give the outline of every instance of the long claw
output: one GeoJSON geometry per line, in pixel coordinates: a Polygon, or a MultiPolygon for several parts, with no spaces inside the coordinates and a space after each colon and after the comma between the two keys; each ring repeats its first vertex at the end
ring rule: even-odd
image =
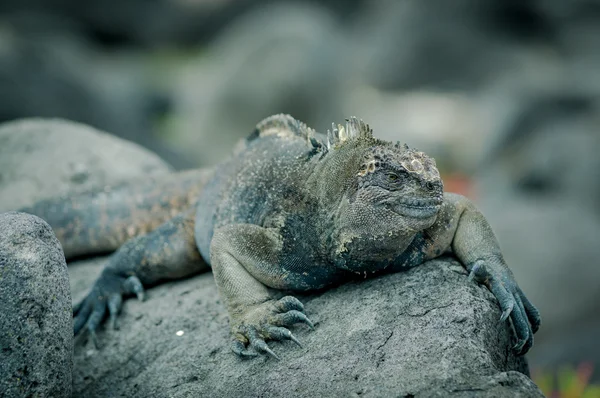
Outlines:
{"type": "Polygon", "coordinates": [[[515,306],[511,303],[510,307],[504,310],[499,320],[501,323],[506,321],[513,310],[513,306],[515,306]]]}
{"type": "Polygon", "coordinates": [[[298,318],[299,316],[300,321],[306,324],[310,327],[311,330],[314,330],[315,328],[313,323],[305,314],[301,313],[300,312],[298,318]]]}
{"type": "Polygon", "coordinates": [[[91,331],[95,331],[101,323],[106,313],[106,304],[104,299],[97,301],[94,305],[93,311],[89,317],[87,321],[87,328],[91,331]]]}
{"type": "Polygon", "coordinates": [[[268,337],[273,340],[290,340],[292,341],[302,348],[302,345],[292,333],[287,328],[283,327],[269,327],[266,332],[268,337]]]}
{"type": "Polygon", "coordinates": [[[280,361],[280,358],[268,347],[263,350],[268,354],[268,355],[277,360],[280,361]]]}
{"type": "Polygon", "coordinates": [[[310,319],[306,318],[305,324],[306,323],[310,328],[310,329],[314,331],[315,329],[314,325],[310,319]]]}
{"type": "Polygon", "coordinates": [[[517,342],[512,348],[515,352],[520,353],[528,340],[524,339],[522,340],[518,340],[517,342]]]}
{"type": "Polygon", "coordinates": [[[233,339],[231,349],[238,355],[244,357],[251,353],[253,357],[259,354],[265,354],[276,360],[281,359],[269,346],[266,341],[277,341],[290,340],[303,349],[302,344],[287,327],[300,323],[304,323],[314,330],[314,323],[302,312],[303,306],[299,300],[292,296],[287,296],[277,300],[271,300],[263,304],[261,309],[252,308],[252,311],[235,320],[232,330],[233,339]]]}
{"type": "Polygon", "coordinates": [[[248,335],[251,347],[252,347],[260,352],[266,353],[270,356],[277,360],[281,359],[272,351],[264,340],[259,335],[257,330],[253,328],[248,330],[248,335]]]}
{"type": "Polygon", "coordinates": [[[123,303],[123,294],[128,293],[135,293],[143,300],[143,287],[139,279],[134,276],[127,277],[113,272],[107,268],[103,272],[97,280],[85,299],[73,307],[74,315],[73,331],[74,335],[79,334],[84,328],[88,330],[96,348],[100,347],[96,333],[97,329],[101,325],[105,318],[109,318],[110,326],[114,329],[119,329],[117,318],[121,311],[123,303]]]}
{"type": "Polygon", "coordinates": [[[75,335],[79,334],[87,322],[88,318],[92,311],[92,309],[91,305],[86,304],[81,307],[81,308],[77,315],[75,316],[74,321],[73,329],[74,335],[75,335]]]}
{"type": "Polygon", "coordinates": [[[145,300],[145,292],[142,284],[138,277],[133,275],[128,277],[123,284],[124,289],[128,292],[136,294],[138,300],[143,301],[145,300]]]}
{"type": "Polygon", "coordinates": [[[280,359],[268,346],[263,340],[259,340],[254,343],[255,347],[261,351],[266,353],[273,358],[279,361],[280,359]]]}
{"type": "Polygon", "coordinates": [[[522,332],[525,336],[525,342],[520,349],[519,354],[523,355],[528,352],[533,345],[534,340],[532,328],[529,322],[526,311],[520,298],[517,294],[515,297],[516,303],[516,309],[518,313],[519,320],[513,319],[513,324],[516,329],[518,327],[524,329],[522,332]]]}
{"type": "Polygon", "coordinates": [[[295,343],[301,348],[303,348],[303,346],[300,342],[294,335],[290,333],[289,339],[295,343]]]}

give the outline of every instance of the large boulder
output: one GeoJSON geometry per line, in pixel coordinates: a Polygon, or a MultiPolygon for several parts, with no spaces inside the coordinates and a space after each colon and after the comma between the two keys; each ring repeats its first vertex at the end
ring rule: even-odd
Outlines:
{"type": "Polygon", "coordinates": [[[31,118],[0,124],[0,211],[13,210],[30,205],[39,200],[62,195],[79,193],[103,188],[109,185],[115,185],[137,178],[151,178],[166,174],[172,170],[170,166],[154,154],[134,144],[115,137],[86,125],[59,119],[43,119],[31,118]]]}
{"type": "Polygon", "coordinates": [[[72,388],[73,352],[71,300],[66,262],[60,244],[47,223],[37,217],[22,213],[11,212],[0,214],[0,348],[1,352],[0,369],[0,397],[70,397],[72,388]]]}

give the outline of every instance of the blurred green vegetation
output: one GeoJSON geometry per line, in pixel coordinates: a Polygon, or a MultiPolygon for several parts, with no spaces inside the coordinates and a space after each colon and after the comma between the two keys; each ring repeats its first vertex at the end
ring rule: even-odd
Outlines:
{"type": "Polygon", "coordinates": [[[590,384],[590,380],[593,374],[594,369],[593,364],[587,362],[579,364],[576,368],[570,366],[566,366],[562,368],[556,373],[543,371],[535,372],[533,376],[533,380],[547,397],[552,398],[600,398],[600,385],[594,384],[590,384]]]}

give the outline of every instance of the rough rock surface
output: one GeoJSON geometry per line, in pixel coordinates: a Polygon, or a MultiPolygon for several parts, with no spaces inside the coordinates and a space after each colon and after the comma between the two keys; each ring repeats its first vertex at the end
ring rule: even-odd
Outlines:
{"type": "MultiPolygon", "coordinates": [[[[151,289],[145,302],[130,300],[125,305],[119,331],[107,329],[98,335],[104,346],[98,352],[85,335],[75,341],[74,393],[78,396],[201,396],[210,392],[210,396],[412,396],[542,396],[530,379],[516,370],[526,371],[524,360],[513,356],[510,350],[510,334],[508,325],[497,325],[500,314],[496,301],[486,289],[468,281],[464,270],[456,261],[434,261],[410,271],[347,284],[320,294],[302,297],[308,314],[317,325],[314,333],[300,325],[293,330],[305,348],[301,349],[291,343],[271,343],[272,348],[282,358],[280,362],[267,358],[240,360],[228,350],[228,325],[225,308],[219,300],[212,275],[208,274],[151,289]]],[[[70,269],[90,269],[90,264],[76,263],[70,269]]],[[[85,293],[75,286],[74,297],[85,293]]],[[[91,279],[90,272],[81,272],[91,279]]]]}
{"type": "Polygon", "coordinates": [[[73,352],[71,302],[67,268],[60,244],[47,223],[37,217],[22,213],[11,212],[0,214],[0,348],[1,352],[0,369],[0,397],[70,397],[72,386],[73,352]]]}
{"type": "Polygon", "coordinates": [[[0,211],[14,210],[31,204],[39,199],[70,193],[83,192],[121,183],[139,176],[149,177],[161,175],[171,171],[171,167],[154,154],[132,143],[120,139],[86,125],[59,119],[24,119],[0,125],[0,211]]]}
{"type": "MultiPolygon", "coordinates": [[[[149,289],[147,301],[128,300],[124,307],[119,331],[104,329],[98,335],[103,348],[97,351],[85,335],[75,340],[73,384],[74,396],[328,396],[542,396],[536,386],[522,372],[527,372],[526,364],[510,352],[510,327],[497,324],[500,313],[495,299],[485,288],[469,282],[462,267],[453,261],[435,261],[407,272],[348,284],[316,295],[300,297],[306,305],[307,313],[317,325],[313,333],[301,325],[293,329],[306,348],[301,349],[289,343],[272,343],[272,347],[282,359],[281,363],[264,357],[242,362],[228,350],[228,318],[210,273],[149,289]]],[[[30,154],[16,148],[9,152],[15,160],[6,171],[12,173],[18,172],[27,181],[42,172],[43,184],[39,188],[13,193],[13,180],[0,180],[0,209],[15,206],[5,198],[19,198],[22,204],[47,195],[44,189],[79,192],[83,187],[69,178],[71,174],[69,167],[55,167],[54,152],[47,154],[46,166],[41,166],[46,155],[42,152],[30,154]],[[17,168],[30,160],[37,162],[41,170],[17,168]]],[[[73,263],[69,266],[70,282],[74,301],[82,298],[102,268],[104,259],[97,258],[73,263]]],[[[95,156],[103,151],[90,149],[84,140],[65,147],[60,166],[87,150],[95,156]]],[[[114,183],[115,174],[93,168],[88,178],[91,189],[114,183]]],[[[107,169],[119,167],[133,177],[147,174],[140,164],[120,158],[120,165],[106,164],[107,169]]],[[[169,171],[165,166],[156,172],[169,171]]]]}

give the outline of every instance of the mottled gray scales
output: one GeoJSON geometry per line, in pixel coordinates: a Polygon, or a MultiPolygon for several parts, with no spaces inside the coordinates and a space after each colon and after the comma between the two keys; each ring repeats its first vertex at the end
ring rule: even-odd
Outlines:
{"type": "MultiPolygon", "coordinates": [[[[343,125],[335,125],[325,134],[320,134],[288,115],[274,115],[260,122],[249,137],[238,144],[232,156],[199,179],[173,179],[167,194],[162,185],[115,194],[109,205],[98,206],[98,200],[91,196],[54,202],[57,210],[51,223],[58,231],[66,226],[70,233],[62,233],[63,244],[74,254],[97,251],[99,236],[113,240],[113,248],[122,245],[113,255],[89,294],[75,309],[75,333],[85,328],[94,337],[100,322],[108,315],[115,326],[123,295],[135,294],[143,298],[143,286],[204,271],[210,263],[219,292],[229,311],[233,352],[244,357],[264,354],[278,358],[268,341],[287,339],[299,343],[290,328],[299,322],[313,328],[301,302],[292,296],[276,299],[270,290],[307,291],[336,285],[352,279],[414,267],[445,254],[453,254],[470,273],[470,278],[485,285],[498,299],[503,321],[510,319],[516,333],[515,350],[522,355],[533,345],[533,335],[541,323],[539,313],[520,290],[504,260],[491,228],[484,217],[469,200],[459,195],[444,193],[441,179],[434,160],[420,151],[374,138],[371,128],[359,119],[351,118],[343,125]],[[124,243],[123,221],[135,227],[136,237],[124,243]],[[77,206],[88,206],[87,218],[77,214],[77,206]],[[134,192],[148,199],[136,201],[134,192]]],[[[45,209],[43,204],[32,209],[45,209]]]]}
{"type": "Polygon", "coordinates": [[[115,187],[106,187],[101,191],[68,198],[59,198],[42,201],[20,211],[36,215],[44,219],[50,224],[62,245],[66,258],[114,251],[131,238],[150,232],[179,213],[194,206],[200,191],[211,174],[209,170],[193,170],[169,175],[157,181],[143,181],[115,187]]]}

